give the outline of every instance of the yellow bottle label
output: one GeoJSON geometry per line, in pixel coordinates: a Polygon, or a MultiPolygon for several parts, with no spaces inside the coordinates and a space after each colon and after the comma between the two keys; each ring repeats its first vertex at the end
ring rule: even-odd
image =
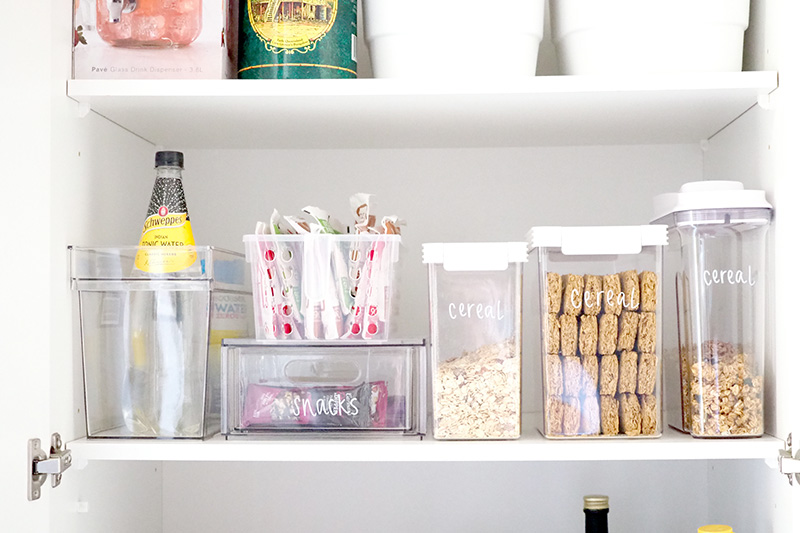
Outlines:
{"type": "Polygon", "coordinates": [[[148,248],[139,250],[136,256],[135,267],[142,271],[152,273],[169,273],[186,269],[195,263],[197,255],[194,249],[188,250],[180,247],[193,247],[195,243],[180,177],[172,176],[163,176],[156,179],[141,236],[139,246],[148,248]],[[164,246],[163,250],[157,249],[164,246]]]}

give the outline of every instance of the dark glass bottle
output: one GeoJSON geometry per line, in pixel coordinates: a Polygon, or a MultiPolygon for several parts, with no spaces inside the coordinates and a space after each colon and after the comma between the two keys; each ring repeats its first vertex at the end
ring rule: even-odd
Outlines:
{"type": "Polygon", "coordinates": [[[602,495],[586,495],[584,499],[585,529],[585,533],[608,533],[608,524],[609,502],[608,496],[602,495]]]}

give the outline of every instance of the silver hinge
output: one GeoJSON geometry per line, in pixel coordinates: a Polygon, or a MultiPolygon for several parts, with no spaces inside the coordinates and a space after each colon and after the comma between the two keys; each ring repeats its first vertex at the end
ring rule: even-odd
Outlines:
{"type": "Polygon", "coordinates": [[[28,463],[31,470],[28,479],[28,500],[32,501],[41,498],[41,489],[49,473],[51,477],[51,484],[54,489],[61,483],[62,475],[72,464],[71,452],[67,449],[58,433],[53,433],[51,437],[51,443],[49,456],[42,448],[40,439],[28,439],[28,463]]]}
{"type": "Polygon", "coordinates": [[[779,455],[778,459],[780,472],[788,477],[790,485],[793,485],[796,480],[800,484],[800,451],[794,456],[792,449],[792,435],[790,433],[786,441],[786,448],[779,451],[779,455]]]}

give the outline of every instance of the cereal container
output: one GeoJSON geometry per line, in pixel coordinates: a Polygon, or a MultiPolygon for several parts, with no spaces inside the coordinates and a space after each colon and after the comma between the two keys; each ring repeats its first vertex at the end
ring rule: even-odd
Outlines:
{"type": "Polygon", "coordinates": [[[662,431],[661,408],[661,272],[663,247],[667,242],[666,225],[653,226],[533,227],[528,234],[530,249],[538,254],[539,281],[537,299],[539,304],[543,382],[543,435],[550,438],[658,437],[662,431]]]}
{"type": "Polygon", "coordinates": [[[668,423],[697,437],[750,437],[763,435],[763,406],[766,287],[767,283],[766,244],[773,211],[762,190],[744,190],[742,183],[729,181],[703,181],[683,184],[679,192],[660,195],[655,198],[655,223],[668,225],[670,245],[665,255],[665,270],[667,277],[665,309],[666,317],[665,345],[668,423]]]}
{"type": "Polygon", "coordinates": [[[433,436],[437,439],[514,439],[520,437],[521,385],[521,307],[522,263],[527,262],[525,242],[508,243],[428,243],[423,245],[423,262],[428,265],[431,341],[433,416],[433,436]]]}

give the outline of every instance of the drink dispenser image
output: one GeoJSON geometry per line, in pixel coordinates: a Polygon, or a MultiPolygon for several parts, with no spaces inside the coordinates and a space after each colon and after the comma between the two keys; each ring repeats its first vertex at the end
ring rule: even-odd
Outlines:
{"type": "Polygon", "coordinates": [[[666,414],[669,425],[697,437],[750,437],[763,435],[765,414],[763,408],[767,273],[766,255],[767,237],[773,210],[762,190],[745,190],[742,183],[730,181],[704,181],[683,184],[679,192],[660,195],[655,198],[655,223],[668,225],[669,245],[665,255],[664,316],[664,347],[666,387],[666,414]]]}
{"type": "Polygon", "coordinates": [[[96,0],[97,26],[98,32],[103,40],[114,46],[133,48],[157,48],[180,47],[188,45],[198,37],[202,28],[202,0],[96,0]]]}

